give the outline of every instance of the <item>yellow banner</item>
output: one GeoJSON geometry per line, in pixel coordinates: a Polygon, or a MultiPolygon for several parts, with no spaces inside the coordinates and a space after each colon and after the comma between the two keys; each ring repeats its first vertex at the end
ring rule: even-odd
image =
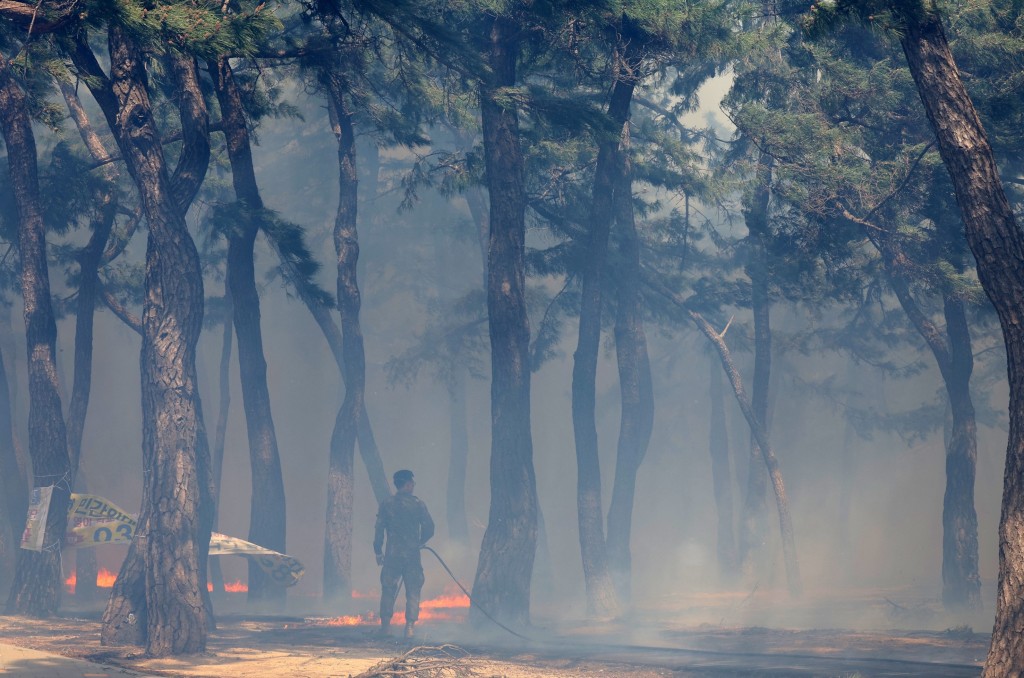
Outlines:
{"type": "Polygon", "coordinates": [[[65,537],[65,548],[82,548],[108,544],[126,544],[131,542],[136,526],[136,519],[122,509],[103,497],[72,493],[68,516],[68,527],[65,537]]]}

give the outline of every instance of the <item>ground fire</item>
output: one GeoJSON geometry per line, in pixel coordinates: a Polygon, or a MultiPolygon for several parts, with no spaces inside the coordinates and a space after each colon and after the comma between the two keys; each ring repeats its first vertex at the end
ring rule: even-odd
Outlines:
{"type": "MultiPolygon", "coordinates": [[[[420,621],[445,621],[460,622],[465,620],[465,613],[470,604],[469,598],[460,591],[447,591],[440,596],[421,601],[420,621]]],[[[343,626],[374,625],[379,624],[379,618],[373,611],[358,615],[348,615],[330,618],[323,618],[311,619],[311,623],[330,626],[343,626]]],[[[379,600],[379,593],[353,592],[352,599],[374,601],[379,600]]],[[[405,621],[404,611],[395,611],[392,623],[397,626],[403,625],[405,621]]]]}
{"type": "MultiPolygon", "coordinates": [[[[105,568],[100,568],[97,574],[97,579],[96,584],[98,588],[112,588],[118,574],[105,568]]],[[[232,582],[225,582],[224,588],[225,592],[232,593],[243,593],[248,591],[248,585],[240,580],[232,582]]],[[[73,595],[76,591],[77,577],[77,571],[72,571],[70,575],[64,580],[64,585],[66,592],[73,595]]],[[[213,592],[213,585],[208,583],[207,587],[209,591],[213,592]]]]}

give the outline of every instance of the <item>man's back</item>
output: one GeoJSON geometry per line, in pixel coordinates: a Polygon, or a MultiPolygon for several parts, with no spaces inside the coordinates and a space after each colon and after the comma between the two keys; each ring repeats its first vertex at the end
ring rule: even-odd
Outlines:
{"type": "Polygon", "coordinates": [[[387,536],[386,557],[400,557],[418,554],[420,546],[434,534],[434,525],[425,504],[421,500],[409,493],[400,492],[384,500],[380,505],[377,518],[375,534],[375,550],[379,552],[386,530],[387,536]]]}

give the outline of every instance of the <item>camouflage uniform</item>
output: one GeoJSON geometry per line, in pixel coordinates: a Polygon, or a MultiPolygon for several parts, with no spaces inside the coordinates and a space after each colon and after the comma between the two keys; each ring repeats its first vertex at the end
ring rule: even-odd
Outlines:
{"type": "Polygon", "coordinates": [[[434,524],[425,504],[412,494],[399,492],[380,504],[375,527],[374,550],[377,555],[381,554],[386,531],[387,541],[380,578],[382,588],[380,606],[380,619],[386,626],[391,620],[400,581],[404,580],[406,592],[406,623],[416,623],[419,613],[420,595],[424,580],[419,548],[434,535],[434,524]]]}

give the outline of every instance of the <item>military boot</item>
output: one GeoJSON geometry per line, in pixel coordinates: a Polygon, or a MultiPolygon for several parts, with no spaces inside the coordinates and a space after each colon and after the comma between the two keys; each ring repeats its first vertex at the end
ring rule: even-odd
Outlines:
{"type": "Polygon", "coordinates": [[[405,626],[404,633],[404,639],[412,639],[415,637],[414,626],[414,622],[407,622],[405,626]]]}

